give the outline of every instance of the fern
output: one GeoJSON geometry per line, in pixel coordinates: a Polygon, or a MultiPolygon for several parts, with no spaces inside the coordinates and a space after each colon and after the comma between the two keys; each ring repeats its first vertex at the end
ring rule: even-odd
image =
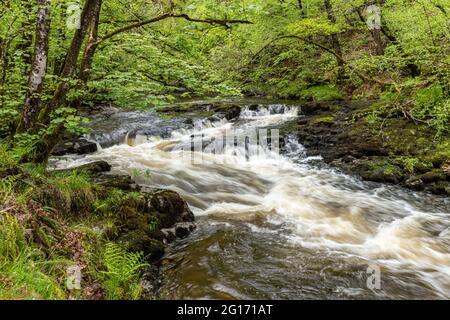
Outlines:
{"type": "Polygon", "coordinates": [[[106,268],[104,286],[107,292],[107,299],[137,299],[140,293],[139,276],[141,270],[149,266],[144,260],[144,256],[142,252],[134,253],[128,252],[119,245],[112,243],[107,243],[104,252],[103,257],[106,268]]]}

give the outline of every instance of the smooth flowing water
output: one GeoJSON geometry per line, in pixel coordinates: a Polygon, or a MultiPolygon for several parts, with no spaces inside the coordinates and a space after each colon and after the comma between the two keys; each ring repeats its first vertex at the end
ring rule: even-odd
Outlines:
{"type": "MultiPolygon", "coordinates": [[[[172,189],[180,193],[189,203],[196,216],[198,228],[191,236],[172,245],[162,262],[163,284],[161,289],[169,299],[237,299],[258,298],[262,299],[371,298],[450,298],[450,207],[448,199],[404,190],[396,187],[364,182],[328,167],[316,158],[307,158],[300,141],[288,139],[282,155],[266,149],[235,146],[221,152],[196,154],[202,161],[194,161],[177,147],[190,146],[192,134],[203,136],[203,141],[210,142],[232,129],[242,138],[258,128],[275,128],[296,119],[299,109],[282,105],[265,105],[256,110],[243,109],[240,118],[231,124],[225,120],[213,122],[197,121],[194,128],[178,128],[163,138],[149,134],[128,136],[123,143],[84,157],[69,156],[54,163],[58,167],[71,167],[95,160],[104,160],[113,165],[113,173],[132,174],[140,184],[172,189]],[[380,268],[381,285],[379,289],[368,286],[368,269],[373,270],[380,268]]],[[[149,127],[157,125],[153,113],[149,127]]],[[[140,123],[147,121],[144,115],[139,115],[140,123]]]]}

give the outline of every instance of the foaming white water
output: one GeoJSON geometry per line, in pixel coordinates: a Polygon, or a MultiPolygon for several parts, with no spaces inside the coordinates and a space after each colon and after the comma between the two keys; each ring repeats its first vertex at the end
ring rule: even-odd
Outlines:
{"type": "Polygon", "coordinates": [[[193,129],[173,132],[170,139],[151,137],[105,149],[81,159],[56,163],[60,167],[75,166],[95,160],[105,160],[112,164],[116,173],[134,174],[136,169],[149,171],[150,177],[136,176],[137,182],[152,186],[170,188],[182,194],[198,216],[208,216],[215,220],[240,221],[247,223],[262,218],[279,227],[280,238],[302,247],[329,252],[339,257],[354,256],[370,263],[377,263],[390,272],[411,272],[431,286],[442,297],[450,298],[450,213],[437,209],[432,212],[421,209],[408,202],[414,200],[414,195],[403,194],[399,189],[397,194],[387,197],[385,188],[371,189],[365,184],[350,177],[329,169],[321,169],[300,161],[305,155],[304,148],[293,137],[287,139],[286,156],[258,148],[250,154],[241,145],[226,149],[223,153],[193,153],[202,160],[193,164],[190,152],[175,149],[177,145],[190,143],[192,135],[199,135],[207,141],[221,135],[227,130],[234,129],[237,134],[244,135],[258,127],[281,124],[297,117],[298,109],[281,106],[271,106],[254,110],[244,109],[236,126],[224,120],[215,122],[204,121],[196,123],[193,129]]]}
{"type": "Polygon", "coordinates": [[[271,105],[263,107],[259,107],[252,109],[249,107],[245,107],[242,111],[240,117],[242,119],[249,119],[253,120],[258,119],[266,119],[270,118],[273,122],[273,119],[285,118],[284,119],[291,117],[297,117],[299,112],[299,108],[294,106],[289,106],[278,104],[280,105],[271,105]]]}

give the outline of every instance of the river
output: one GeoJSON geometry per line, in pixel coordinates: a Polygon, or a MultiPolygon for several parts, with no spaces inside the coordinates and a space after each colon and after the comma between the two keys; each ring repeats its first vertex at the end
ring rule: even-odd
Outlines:
{"type": "Polygon", "coordinates": [[[198,228],[192,235],[171,245],[162,261],[163,281],[161,291],[168,299],[184,299],[415,299],[422,298],[437,299],[450,298],[450,205],[446,198],[406,190],[394,186],[365,182],[328,167],[318,158],[307,158],[300,141],[288,138],[281,154],[271,150],[241,146],[227,148],[222,152],[209,152],[197,154],[202,160],[193,162],[191,157],[176,147],[190,145],[192,136],[203,137],[203,141],[212,142],[232,129],[241,138],[260,128],[276,128],[296,119],[302,111],[294,105],[267,104],[255,109],[244,108],[239,118],[233,122],[197,120],[193,128],[172,120],[163,121],[153,113],[123,113],[110,119],[94,121],[98,132],[89,138],[105,142],[104,125],[115,121],[126,126],[117,131],[125,132],[146,124],[145,134],[117,138],[123,142],[106,146],[94,154],[83,156],[68,156],[53,162],[59,168],[76,166],[95,160],[105,160],[113,166],[113,173],[133,175],[139,184],[171,189],[180,193],[188,202],[196,217],[198,228]],[[148,131],[156,126],[165,126],[165,133],[148,131]],[[380,282],[372,281],[379,271],[380,282]]]}

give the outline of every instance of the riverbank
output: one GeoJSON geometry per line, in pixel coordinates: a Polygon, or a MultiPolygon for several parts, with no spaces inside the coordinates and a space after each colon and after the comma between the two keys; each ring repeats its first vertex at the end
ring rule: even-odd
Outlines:
{"type": "Polygon", "coordinates": [[[332,103],[307,103],[302,106],[302,116],[298,121],[296,130],[298,139],[306,147],[308,155],[321,155],[325,162],[338,168],[349,174],[357,175],[365,180],[399,185],[413,190],[430,192],[435,194],[450,195],[450,137],[446,135],[439,136],[425,124],[416,123],[412,120],[407,118],[400,112],[387,109],[381,109],[376,102],[364,102],[356,103],[343,101],[332,103]]]}
{"type": "Polygon", "coordinates": [[[17,165],[10,157],[7,168],[0,168],[2,182],[0,186],[1,211],[0,228],[1,241],[0,250],[0,299],[151,299],[158,298],[157,291],[159,282],[157,261],[163,256],[166,246],[178,238],[184,238],[195,229],[194,216],[187,204],[176,192],[153,188],[141,188],[128,176],[110,174],[111,166],[102,160],[73,169],[47,172],[43,167],[17,165]]]}

